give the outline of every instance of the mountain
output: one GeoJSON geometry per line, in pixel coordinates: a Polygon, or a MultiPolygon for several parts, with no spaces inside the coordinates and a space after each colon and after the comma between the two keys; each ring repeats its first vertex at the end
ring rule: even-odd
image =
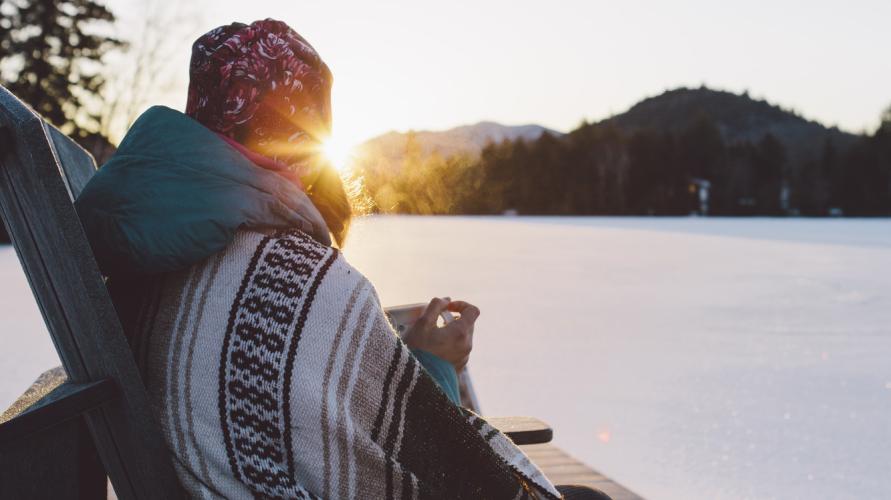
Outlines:
{"type": "MultiPolygon", "coordinates": [[[[798,164],[819,159],[827,139],[839,151],[845,150],[860,137],[804,118],[794,112],[758,99],[753,99],[746,93],[740,94],[701,87],[668,90],[657,96],[644,99],[624,112],[588,126],[612,125],[627,132],[644,129],[680,134],[699,120],[706,119],[717,127],[727,145],[748,141],[756,144],[767,134],[773,134],[783,145],[791,163],[798,164]]],[[[545,132],[558,137],[565,134],[537,125],[508,126],[493,122],[482,122],[441,131],[390,132],[368,140],[357,148],[358,157],[373,158],[383,162],[378,165],[398,165],[406,151],[411,136],[423,157],[435,153],[445,157],[458,153],[477,154],[487,143],[522,138],[528,141],[537,139],[545,132]]]]}
{"type": "Polygon", "coordinates": [[[610,124],[627,131],[646,129],[676,133],[681,133],[699,120],[704,118],[714,123],[727,145],[747,141],[756,143],[769,133],[776,137],[785,147],[790,159],[796,163],[818,159],[827,138],[838,149],[845,149],[856,141],[859,136],[844,132],[834,127],[829,128],[817,122],[808,120],[791,111],[761,100],[750,98],[747,93],[739,94],[702,87],[697,89],[681,88],[667,91],[657,96],[642,100],[627,111],[604,120],[599,124],[610,124]]]}
{"type": "Polygon", "coordinates": [[[386,159],[391,164],[398,163],[405,152],[411,137],[423,156],[435,154],[446,157],[459,153],[478,154],[487,143],[521,139],[532,141],[538,139],[545,132],[559,137],[562,133],[535,124],[512,126],[504,125],[493,122],[485,121],[474,124],[461,126],[442,131],[411,131],[404,133],[392,131],[368,140],[357,148],[358,156],[386,159]]]}

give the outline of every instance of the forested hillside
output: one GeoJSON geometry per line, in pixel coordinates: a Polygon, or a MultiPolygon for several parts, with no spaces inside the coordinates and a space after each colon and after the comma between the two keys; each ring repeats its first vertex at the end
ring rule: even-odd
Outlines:
{"type": "Polygon", "coordinates": [[[478,154],[471,152],[446,156],[425,154],[423,145],[409,137],[401,155],[382,158],[371,155],[359,158],[355,171],[379,211],[401,213],[491,214],[512,211],[523,214],[640,214],[671,215],[701,213],[716,215],[891,215],[891,112],[885,111],[882,126],[871,135],[853,135],[805,119],[792,112],[748,96],[701,88],[672,90],[639,103],[626,112],[593,124],[585,124],[562,136],[546,133],[534,140],[516,139],[490,143],[478,154]]]}

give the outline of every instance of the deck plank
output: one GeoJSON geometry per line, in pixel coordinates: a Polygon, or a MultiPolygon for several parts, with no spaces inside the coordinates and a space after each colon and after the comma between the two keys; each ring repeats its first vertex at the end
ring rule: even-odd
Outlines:
{"type": "Polygon", "coordinates": [[[540,468],[553,484],[572,484],[588,486],[599,489],[608,495],[614,500],[642,500],[642,497],[604,475],[591,468],[551,443],[545,444],[524,445],[519,446],[535,464],[540,468]]]}

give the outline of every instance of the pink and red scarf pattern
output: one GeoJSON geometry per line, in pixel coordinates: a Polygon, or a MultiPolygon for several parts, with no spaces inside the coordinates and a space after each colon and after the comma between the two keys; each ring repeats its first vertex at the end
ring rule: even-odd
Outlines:
{"type": "Polygon", "coordinates": [[[186,114],[223,136],[232,145],[262,167],[281,171],[288,177],[304,177],[309,174],[305,165],[297,169],[285,158],[269,158],[246,149],[242,144],[249,135],[261,146],[268,141],[287,142],[295,145],[319,141],[331,130],[330,91],[333,79],[330,71],[313,47],[302,37],[283,22],[267,19],[249,24],[236,23],[219,27],[202,36],[193,44],[186,114]]]}

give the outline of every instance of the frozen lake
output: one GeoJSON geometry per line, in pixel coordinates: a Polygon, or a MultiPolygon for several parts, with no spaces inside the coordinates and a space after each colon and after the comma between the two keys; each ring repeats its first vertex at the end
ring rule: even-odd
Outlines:
{"type": "MultiPolygon", "coordinates": [[[[891,220],[573,218],[373,217],[357,221],[344,253],[376,285],[385,305],[424,301],[437,294],[473,302],[481,308],[470,367],[485,415],[535,415],[554,425],[557,445],[646,497],[657,499],[838,499],[891,498],[891,278],[891,220]]],[[[0,249],[0,329],[4,348],[0,357],[0,405],[3,409],[44,369],[58,363],[11,247],[0,249]]]]}

